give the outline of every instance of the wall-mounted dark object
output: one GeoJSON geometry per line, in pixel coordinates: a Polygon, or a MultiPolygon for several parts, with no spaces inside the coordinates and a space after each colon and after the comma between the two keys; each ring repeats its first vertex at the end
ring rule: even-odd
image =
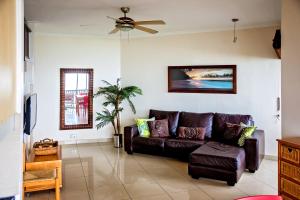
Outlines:
{"type": "Polygon", "coordinates": [[[30,33],[32,32],[31,30],[26,23],[25,21],[24,26],[24,60],[25,60],[30,58],[29,52],[30,40],[30,33]]]}
{"type": "Polygon", "coordinates": [[[0,200],[15,200],[15,197],[7,197],[5,198],[0,198],[0,200]]]}
{"type": "Polygon", "coordinates": [[[281,59],[281,33],[280,29],[277,29],[273,40],[273,47],[279,59],[281,59]]]}

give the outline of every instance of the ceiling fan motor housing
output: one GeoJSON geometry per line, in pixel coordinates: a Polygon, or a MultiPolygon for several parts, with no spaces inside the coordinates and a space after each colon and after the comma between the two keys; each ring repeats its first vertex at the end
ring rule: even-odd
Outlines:
{"type": "Polygon", "coordinates": [[[128,17],[120,17],[118,22],[117,20],[116,23],[115,27],[121,29],[123,31],[129,31],[133,29],[134,27],[134,20],[128,17]]]}

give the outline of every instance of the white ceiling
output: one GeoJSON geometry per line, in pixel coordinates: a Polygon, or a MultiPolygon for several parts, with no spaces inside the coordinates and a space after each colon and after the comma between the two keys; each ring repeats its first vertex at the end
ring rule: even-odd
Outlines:
{"type": "MultiPolygon", "coordinates": [[[[180,33],[220,30],[232,29],[233,25],[231,19],[236,17],[240,19],[238,26],[239,28],[256,27],[260,27],[280,24],[281,16],[281,0],[25,0],[25,16],[28,21],[36,22],[35,28],[37,32],[73,34],[89,34],[107,36],[109,31],[113,29],[114,25],[113,21],[106,18],[106,16],[110,16],[118,18],[122,16],[120,9],[121,6],[129,6],[131,10],[128,16],[136,20],[145,20],[162,19],[168,24],[163,26],[147,26],[159,30],[159,34],[180,33]],[[91,26],[81,27],[82,24],[89,24],[91,26]]],[[[147,33],[132,30],[131,35],[147,35],[147,33]]]]}

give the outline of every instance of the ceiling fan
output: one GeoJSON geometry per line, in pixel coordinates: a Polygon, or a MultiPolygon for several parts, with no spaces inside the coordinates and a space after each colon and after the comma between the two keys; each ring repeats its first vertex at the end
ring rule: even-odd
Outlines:
{"type": "Polygon", "coordinates": [[[159,32],[158,31],[153,29],[151,29],[140,25],[163,25],[166,23],[162,20],[158,20],[140,21],[135,21],[131,18],[127,17],[126,14],[129,13],[130,9],[129,7],[121,7],[121,10],[124,14],[124,16],[117,19],[112,17],[106,16],[110,19],[116,20],[115,21],[115,28],[108,34],[113,34],[119,31],[129,31],[135,29],[146,32],[151,34],[155,34],[159,32]]]}

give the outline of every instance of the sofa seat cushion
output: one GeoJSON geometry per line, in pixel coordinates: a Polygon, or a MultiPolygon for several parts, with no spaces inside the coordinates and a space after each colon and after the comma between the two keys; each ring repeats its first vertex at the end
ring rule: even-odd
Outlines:
{"type": "Polygon", "coordinates": [[[205,140],[196,140],[180,139],[167,139],[165,142],[165,147],[168,148],[182,148],[180,149],[189,148],[199,147],[204,144],[205,144],[205,140]]]}
{"type": "Polygon", "coordinates": [[[232,170],[236,170],[240,169],[245,166],[245,152],[243,148],[232,146],[217,142],[207,142],[207,143],[203,145],[199,148],[192,152],[190,158],[190,164],[194,165],[198,165],[212,167],[220,169],[232,170]]]}
{"type": "Polygon", "coordinates": [[[212,113],[197,113],[185,112],[181,112],[180,114],[178,127],[184,126],[182,127],[200,127],[205,128],[206,132],[205,133],[205,137],[207,138],[211,138],[213,121],[214,114],[212,113]]]}
{"type": "Polygon", "coordinates": [[[176,157],[188,157],[191,152],[198,148],[202,145],[206,143],[206,141],[204,140],[196,140],[178,139],[167,139],[166,142],[165,140],[164,149],[166,153],[176,157]]]}
{"type": "Polygon", "coordinates": [[[138,152],[153,153],[162,153],[164,148],[164,143],[166,139],[167,138],[148,138],[137,136],[139,137],[134,137],[133,140],[132,144],[133,146],[133,150],[138,152]]]}

